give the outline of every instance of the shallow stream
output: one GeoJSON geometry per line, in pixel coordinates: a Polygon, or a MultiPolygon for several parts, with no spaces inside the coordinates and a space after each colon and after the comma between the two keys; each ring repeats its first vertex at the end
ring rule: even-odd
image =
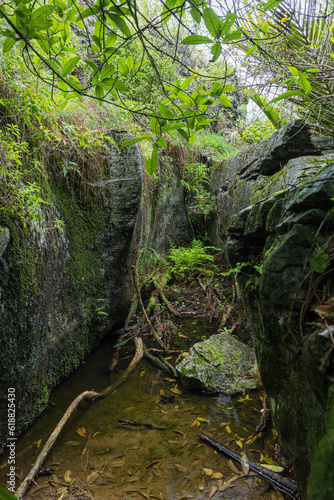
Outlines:
{"type": "MultiPolygon", "coordinates": [[[[277,491],[267,482],[246,471],[199,439],[198,433],[202,432],[241,454],[245,452],[250,460],[273,463],[275,439],[275,431],[269,428],[255,438],[252,433],[260,420],[263,394],[261,390],[243,396],[205,395],[185,390],[177,380],[159,370],[143,359],[133,374],[117,391],[104,399],[82,405],[69,420],[52,449],[44,465],[54,468],[52,476],[39,476],[25,498],[38,500],[93,499],[135,500],[155,498],[163,500],[208,499],[282,499],[288,497],[277,491]],[[159,430],[121,424],[118,419],[154,424],[166,430],[159,430]],[[162,395],[173,395],[174,401],[167,403],[162,402],[162,395]]],[[[50,398],[57,406],[48,406],[17,442],[17,487],[24,478],[54,428],[73,399],[84,390],[102,390],[112,382],[131,360],[133,345],[122,351],[123,357],[110,377],[108,367],[115,342],[114,338],[106,341],[92,353],[74,374],[55,389],[50,398]]],[[[179,337],[178,350],[188,349],[189,345],[216,332],[201,318],[185,320],[178,333],[179,337]]],[[[1,486],[6,487],[6,455],[0,463],[1,486]]]]}

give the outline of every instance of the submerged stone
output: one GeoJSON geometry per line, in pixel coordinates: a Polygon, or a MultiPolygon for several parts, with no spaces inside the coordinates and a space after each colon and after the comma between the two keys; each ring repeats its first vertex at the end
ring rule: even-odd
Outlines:
{"type": "Polygon", "coordinates": [[[245,393],[246,390],[255,389],[258,385],[260,378],[255,359],[254,351],[251,348],[240,342],[234,337],[227,333],[221,333],[212,336],[208,339],[202,342],[197,343],[189,350],[189,354],[181,361],[176,366],[176,370],[180,374],[182,383],[187,387],[191,389],[200,389],[205,392],[216,392],[225,393],[231,395],[239,393],[245,393]]]}

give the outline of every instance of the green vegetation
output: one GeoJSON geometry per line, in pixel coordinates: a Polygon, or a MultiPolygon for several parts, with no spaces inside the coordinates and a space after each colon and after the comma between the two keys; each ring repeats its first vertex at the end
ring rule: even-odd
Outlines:
{"type": "Polygon", "coordinates": [[[220,250],[211,246],[204,247],[201,241],[194,240],[189,248],[180,247],[176,248],[172,246],[167,259],[171,264],[170,271],[175,277],[177,279],[194,276],[194,274],[202,274],[213,275],[213,267],[206,264],[214,262],[214,257],[208,253],[213,250],[220,250]]]}

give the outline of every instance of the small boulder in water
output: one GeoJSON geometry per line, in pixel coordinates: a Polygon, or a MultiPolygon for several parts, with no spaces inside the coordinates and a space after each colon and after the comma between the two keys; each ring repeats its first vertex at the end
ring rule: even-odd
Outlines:
{"type": "Polygon", "coordinates": [[[189,354],[176,364],[176,369],[180,376],[183,384],[190,389],[199,389],[205,392],[211,393],[216,392],[225,393],[231,395],[240,393],[244,394],[246,390],[254,389],[259,385],[260,377],[253,349],[240,342],[234,337],[227,333],[221,333],[212,336],[204,341],[197,343],[189,350],[189,354]]]}

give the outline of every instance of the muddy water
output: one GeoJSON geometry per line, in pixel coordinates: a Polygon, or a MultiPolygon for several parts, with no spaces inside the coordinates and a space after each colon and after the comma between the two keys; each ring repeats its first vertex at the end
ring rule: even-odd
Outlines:
{"type": "MultiPolygon", "coordinates": [[[[251,437],[261,417],[262,395],[260,391],[232,398],[222,395],[209,396],[184,390],[178,381],[160,371],[143,359],[138,368],[128,381],[109,397],[90,403],[84,403],[71,418],[60,435],[44,465],[54,467],[53,476],[39,476],[26,497],[37,500],[54,499],[100,499],[131,500],[156,498],[164,500],[199,499],[281,499],[286,497],[271,487],[269,483],[254,476],[250,473],[246,475],[238,465],[215,451],[198,438],[198,433],[203,432],[241,454],[246,451],[248,458],[256,462],[272,461],[274,453],[275,433],[271,428],[255,439],[251,437]],[[121,424],[118,419],[153,424],[166,429],[160,430],[121,424]],[[161,400],[164,395],[174,396],[174,400],[166,404],[161,400]]],[[[105,343],[91,355],[77,371],[54,391],[50,398],[57,406],[47,408],[17,443],[17,485],[23,479],[58,421],[71,401],[82,391],[92,389],[100,391],[112,382],[131,359],[131,350],[125,351],[122,359],[110,378],[107,368],[112,352],[113,340],[105,343]]],[[[177,349],[184,350],[190,344],[215,332],[197,318],[186,321],[180,329],[177,349]]],[[[5,487],[6,461],[4,456],[1,465],[1,485],[5,487]]]]}

